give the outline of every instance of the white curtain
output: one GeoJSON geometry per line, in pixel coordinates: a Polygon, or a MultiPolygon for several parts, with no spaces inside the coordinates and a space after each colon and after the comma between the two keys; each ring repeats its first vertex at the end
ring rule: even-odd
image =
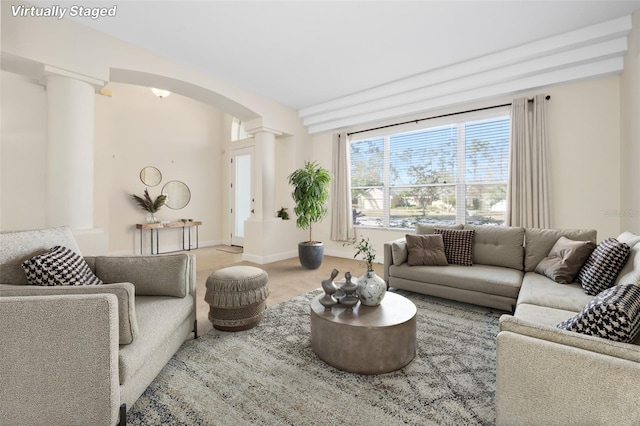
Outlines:
{"type": "Polygon", "coordinates": [[[333,134],[332,161],[333,174],[331,196],[332,200],[331,207],[331,240],[336,241],[348,241],[354,238],[353,220],[352,216],[351,195],[350,158],[349,140],[346,133],[333,134]]]}
{"type": "Polygon", "coordinates": [[[546,228],[550,227],[548,176],[547,169],[547,119],[545,95],[536,95],[531,103],[525,98],[513,99],[511,110],[511,138],[509,172],[507,192],[506,226],[513,226],[546,228]]]}

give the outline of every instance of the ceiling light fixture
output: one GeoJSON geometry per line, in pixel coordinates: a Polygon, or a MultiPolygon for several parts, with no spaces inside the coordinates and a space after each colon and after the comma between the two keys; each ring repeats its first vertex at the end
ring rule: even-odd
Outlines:
{"type": "Polygon", "coordinates": [[[152,91],[154,95],[158,96],[159,98],[163,98],[168,97],[171,93],[170,91],[166,90],[159,89],[155,88],[151,88],[151,92],[152,91]]]}

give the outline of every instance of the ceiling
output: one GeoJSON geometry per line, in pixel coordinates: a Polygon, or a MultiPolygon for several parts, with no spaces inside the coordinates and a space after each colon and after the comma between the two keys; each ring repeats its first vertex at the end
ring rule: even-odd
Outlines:
{"type": "Polygon", "coordinates": [[[126,1],[88,2],[32,1],[36,5],[53,5],[118,6],[116,18],[75,18],[84,24],[164,56],[197,68],[298,110],[302,110],[414,76],[454,65],[630,14],[640,8],[640,1],[304,1],[211,1],[126,1]]]}

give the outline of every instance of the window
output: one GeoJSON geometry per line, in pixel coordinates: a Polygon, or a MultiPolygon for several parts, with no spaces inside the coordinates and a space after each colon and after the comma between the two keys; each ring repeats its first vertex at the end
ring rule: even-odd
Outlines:
{"type": "Polygon", "coordinates": [[[244,122],[240,121],[239,119],[234,117],[231,124],[231,142],[245,139],[249,137],[245,130],[244,126],[244,122]]]}
{"type": "Polygon", "coordinates": [[[462,122],[358,140],[351,138],[351,167],[352,201],[355,225],[388,228],[414,228],[416,223],[447,223],[504,224],[506,204],[506,189],[508,174],[510,117],[502,115],[496,118],[462,122]]]}

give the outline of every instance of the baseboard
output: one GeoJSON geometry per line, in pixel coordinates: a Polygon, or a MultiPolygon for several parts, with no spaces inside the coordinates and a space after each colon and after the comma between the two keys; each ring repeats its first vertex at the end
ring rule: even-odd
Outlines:
{"type": "Polygon", "coordinates": [[[289,252],[281,253],[267,256],[262,256],[252,255],[244,253],[242,259],[244,261],[250,262],[258,264],[266,264],[288,259],[297,257],[298,255],[297,251],[293,251],[289,252]]]}
{"type": "Polygon", "coordinates": [[[352,255],[343,251],[337,250],[325,250],[323,255],[349,259],[353,259],[352,255]]]}
{"type": "MultiPolygon", "coordinates": [[[[177,245],[160,245],[160,254],[175,252],[189,252],[189,250],[183,250],[181,245],[175,244],[177,245]]],[[[132,250],[109,252],[109,255],[116,256],[123,256],[140,255],[140,249],[141,248],[137,247],[132,250]]],[[[198,247],[199,248],[210,247],[225,244],[223,240],[212,240],[210,241],[200,241],[198,247]]],[[[150,255],[149,248],[145,247],[142,254],[145,255],[150,255]]],[[[195,250],[195,246],[192,246],[192,250],[195,250]]]]}
{"type": "MultiPolygon", "coordinates": [[[[266,264],[288,259],[298,257],[298,251],[291,251],[289,252],[281,253],[262,257],[262,256],[253,255],[244,253],[242,259],[244,261],[250,262],[258,264],[266,264]]],[[[343,251],[335,250],[326,250],[324,253],[325,256],[330,256],[348,259],[352,259],[352,257],[343,251]]]]}

